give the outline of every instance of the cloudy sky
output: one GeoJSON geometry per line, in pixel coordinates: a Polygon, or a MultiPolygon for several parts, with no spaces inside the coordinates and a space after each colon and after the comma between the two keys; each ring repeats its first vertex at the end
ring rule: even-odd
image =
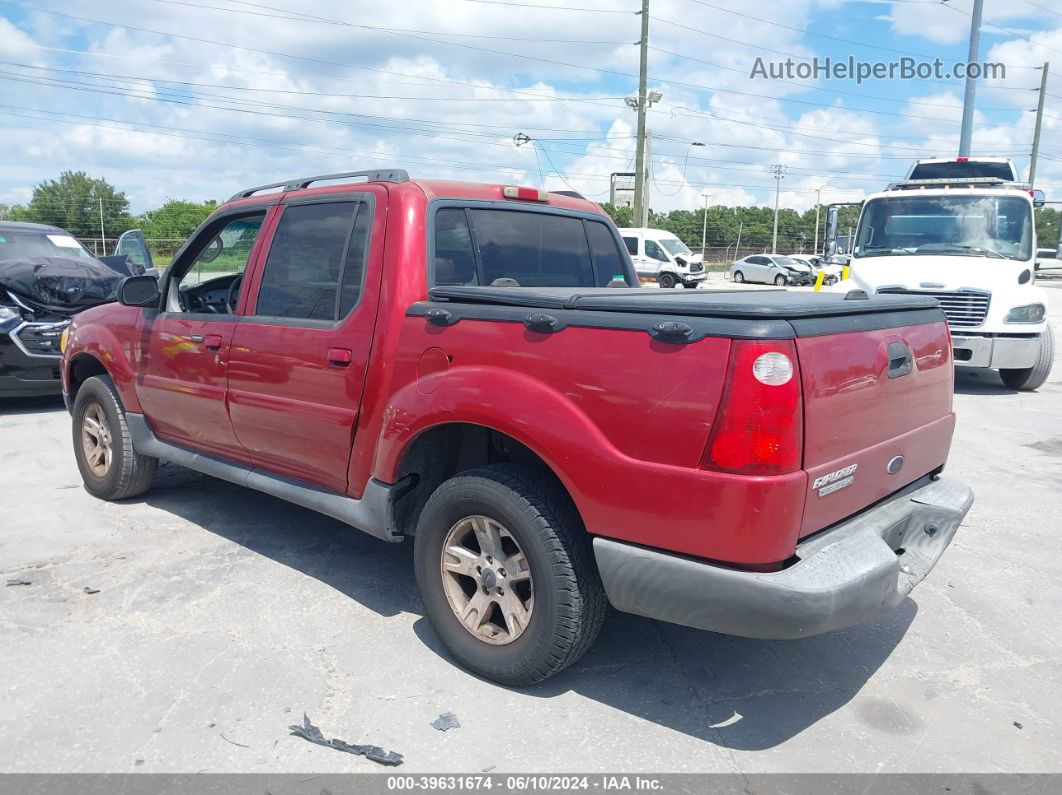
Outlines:
{"type": "MultiPolygon", "coordinates": [[[[633,170],[635,115],[622,100],[637,91],[640,0],[107,0],[0,0],[0,146],[5,153],[0,203],[27,202],[34,184],[72,168],[105,178],[126,192],[136,213],[169,199],[223,199],[240,188],[295,176],[391,165],[406,168],[413,175],[573,188],[599,201],[608,200],[609,174],[633,170]],[[512,139],[519,132],[533,140],[518,148],[512,139]]],[[[800,209],[811,205],[820,187],[824,201],[850,200],[901,176],[916,156],[952,156],[957,150],[963,84],[955,80],[767,80],[749,77],[757,59],[892,61],[942,59],[945,70],[966,56],[971,0],[650,0],[649,86],[664,96],[648,115],[653,138],[651,204],[657,210],[699,206],[706,191],[714,204],[767,204],[773,199],[772,162],[788,165],[781,202],[800,209]]],[[[979,85],[973,153],[1009,156],[1027,173],[1041,64],[1052,59],[1037,184],[1050,194],[1062,190],[1062,4],[1056,0],[986,0],[981,59],[1004,63],[1007,77],[979,85]]]]}

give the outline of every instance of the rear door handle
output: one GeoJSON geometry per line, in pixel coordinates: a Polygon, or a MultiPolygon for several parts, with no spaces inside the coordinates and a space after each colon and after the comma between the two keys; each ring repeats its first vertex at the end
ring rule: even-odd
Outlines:
{"type": "Polygon", "coordinates": [[[893,342],[888,345],[887,352],[889,361],[888,372],[888,378],[892,379],[907,375],[912,370],[913,358],[910,349],[906,344],[899,342],[893,342]]]}
{"type": "Polygon", "coordinates": [[[352,353],[350,349],[334,348],[329,348],[327,354],[328,363],[333,366],[338,367],[348,367],[352,361],[352,353]]]}
{"type": "Polygon", "coordinates": [[[221,335],[210,334],[203,336],[203,343],[206,348],[210,350],[218,350],[222,345],[222,339],[221,335]]]}

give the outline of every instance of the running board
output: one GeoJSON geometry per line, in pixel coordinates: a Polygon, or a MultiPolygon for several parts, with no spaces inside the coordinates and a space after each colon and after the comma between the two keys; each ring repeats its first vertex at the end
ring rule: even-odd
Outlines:
{"type": "Polygon", "coordinates": [[[157,458],[242,486],[252,488],[336,519],[368,534],[389,542],[400,542],[404,538],[395,531],[393,502],[403,489],[400,484],[386,484],[374,479],[369,479],[362,500],[327,491],[242,464],[233,463],[206,455],[160,440],[156,437],[143,414],[126,413],[126,421],[130,431],[133,446],[138,454],[157,458]]]}

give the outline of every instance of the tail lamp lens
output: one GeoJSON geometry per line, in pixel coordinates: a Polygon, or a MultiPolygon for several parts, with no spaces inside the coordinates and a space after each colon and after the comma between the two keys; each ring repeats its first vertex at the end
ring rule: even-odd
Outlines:
{"type": "Polygon", "coordinates": [[[801,467],[803,438],[801,390],[797,371],[795,347],[791,341],[735,341],[732,346],[726,389],[705,451],[703,466],[713,470],[752,475],[773,475],[796,471],[801,467]]]}

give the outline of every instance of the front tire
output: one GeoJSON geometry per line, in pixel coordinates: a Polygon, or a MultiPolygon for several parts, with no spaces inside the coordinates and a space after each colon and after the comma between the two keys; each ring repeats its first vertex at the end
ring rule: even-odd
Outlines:
{"type": "Polygon", "coordinates": [[[1008,388],[1020,391],[1029,391],[1036,390],[1045,383],[1052,369],[1055,348],[1053,334],[1049,325],[1041,337],[1041,343],[1038,356],[1033,366],[1029,368],[1013,369],[1000,369],[1000,377],[1008,388]]]}
{"type": "Polygon", "coordinates": [[[745,281],[745,277],[741,271],[736,271],[733,276],[733,280],[737,283],[742,283],[745,281]]]}
{"type": "Polygon", "coordinates": [[[86,488],[95,497],[106,500],[117,500],[137,496],[148,490],[153,483],[159,459],[138,455],[133,448],[131,436],[125,417],[125,411],[113,382],[109,376],[101,375],[87,379],[78,390],[73,406],[73,439],[75,458],[86,488]]]}
{"type": "Polygon", "coordinates": [[[481,467],[461,474],[441,484],[426,502],[417,526],[414,551],[416,581],[426,616],[443,644],[460,663],[477,674],[506,686],[525,686],[540,682],[571,664],[587,650],[597,636],[607,610],[607,601],[594,563],[590,539],[571,500],[558,483],[544,473],[517,465],[502,464],[481,467]]]}
{"type": "Polygon", "coordinates": [[[673,274],[667,273],[659,274],[658,281],[660,288],[670,289],[675,287],[677,283],[677,279],[673,274]]]}
{"type": "Polygon", "coordinates": [[[774,284],[777,286],[786,286],[786,277],[779,275],[774,278],[774,284]]]}

